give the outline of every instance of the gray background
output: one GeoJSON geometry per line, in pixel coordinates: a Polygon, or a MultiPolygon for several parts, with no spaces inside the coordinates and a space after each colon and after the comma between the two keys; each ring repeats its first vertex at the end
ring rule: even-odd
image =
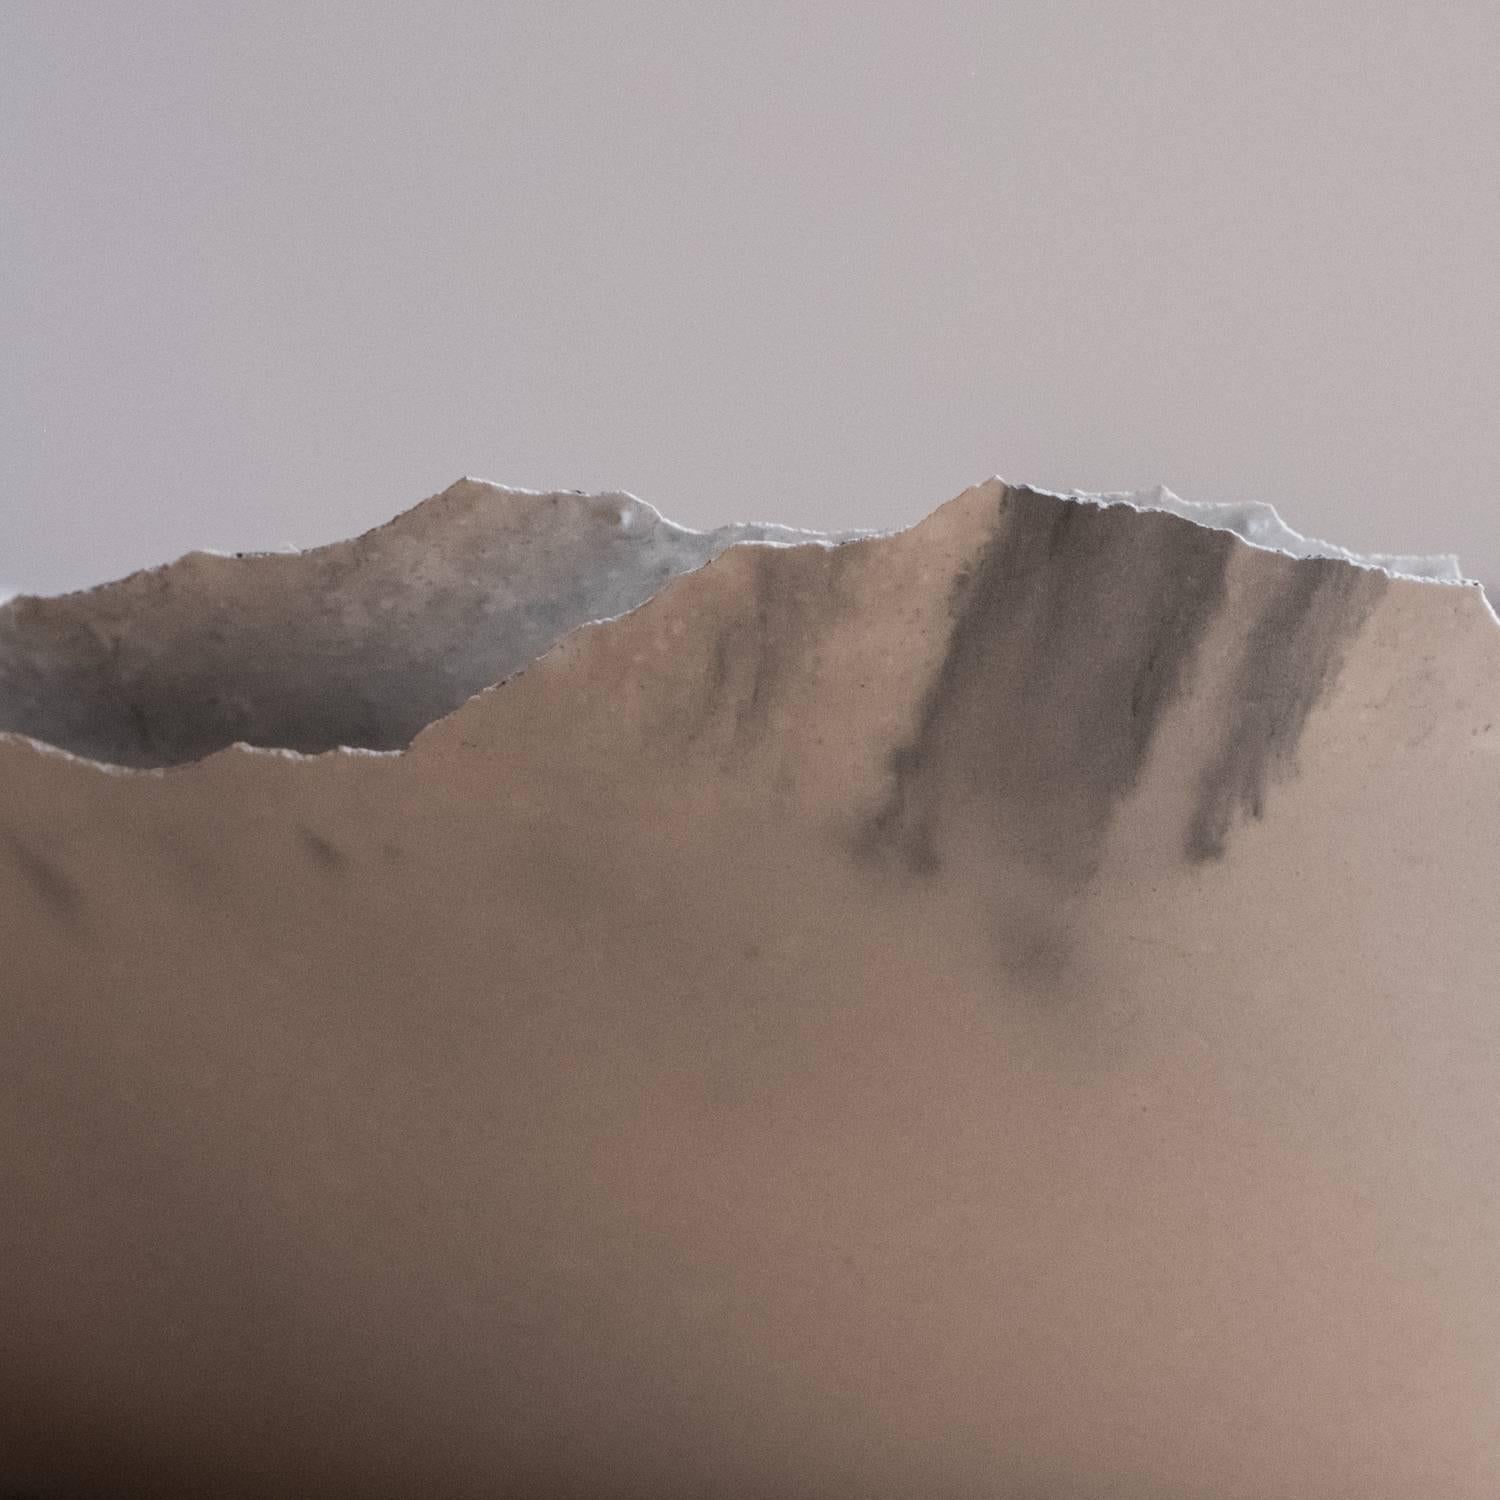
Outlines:
{"type": "Polygon", "coordinates": [[[1013,3],[177,3],[0,0],[0,580],[41,592],[80,586],[205,545],[231,549],[325,542],[378,523],[464,473],[534,488],[626,488],[690,525],[762,518],[818,527],[903,526],[990,473],[1060,489],[1167,484],[1190,499],[1271,499],[1296,527],[1365,550],[1457,550],[1472,574],[1500,581],[1493,494],[1500,449],[1500,6],[1192,0],[1013,3]]]}

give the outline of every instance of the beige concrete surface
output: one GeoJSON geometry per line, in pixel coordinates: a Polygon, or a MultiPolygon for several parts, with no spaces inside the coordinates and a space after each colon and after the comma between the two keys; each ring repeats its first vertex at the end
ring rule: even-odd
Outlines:
{"type": "Polygon", "coordinates": [[[1491,1500],[1500,1488],[1500,929],[1494,920],[1500,785],[1500,629],[1476,587],[1397,578],[1335,558],[1292,559],[1182,518],[986,483],[904,532],[832,545],[733,546],[619,619],[573,631],[535,663],[432,723],[403,751],[299,755],[231,748],[171,769],[108,769],[14,736],[0,739],[0,1479],[177,1494],[985,1497],[1007,1500],[1491,1500]]]}

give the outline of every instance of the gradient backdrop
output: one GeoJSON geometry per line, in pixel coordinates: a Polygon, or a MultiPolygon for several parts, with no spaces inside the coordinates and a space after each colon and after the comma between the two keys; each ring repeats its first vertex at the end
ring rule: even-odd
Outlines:
{"type": "Polygon", "coordinates": [[[1328,0],[1022,0],[1018,3],[753,3],[520,0],[431,4],[0,0],[0,581],[39,592],[82,586],[202,545],[231,549],[325,542],[374,525],[465,473],[532,488],[626,488],[690,525],[763,518],[816,527],[903,526],[988,474],[1059,489],[1169,485],[1190,499],[1270,499],[1300,529],[1367,550],[1457,550],[1472,574],[1500,583],[1500,106],[1500,7],[1490,0],[1437,4],[1328,0]]]}

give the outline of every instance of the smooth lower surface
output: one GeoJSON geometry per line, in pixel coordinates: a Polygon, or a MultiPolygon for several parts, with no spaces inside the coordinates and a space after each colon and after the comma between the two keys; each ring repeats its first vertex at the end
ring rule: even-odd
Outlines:
{"type": "Polygon", "coordinates": [[[1396,579],[1337,559],[1292,560],[1172,515],[1065,500],[995,483],[970,490],[910,532],[834,545],[731,548],[620,619],[575,631],[533,665],[424,730],[404,754],[295,757],[233,749],[171,771],[109,771],[18,739],[0,740],[0,1138],[8,1208],[0,1220],[0,1478],[147,1493],[592,1496],[734,1495],[1490,1500],[1500,1487],[1500,1060],[1493,829],[1500,814],[1500,634],[1477,589],[1396,579]]]}

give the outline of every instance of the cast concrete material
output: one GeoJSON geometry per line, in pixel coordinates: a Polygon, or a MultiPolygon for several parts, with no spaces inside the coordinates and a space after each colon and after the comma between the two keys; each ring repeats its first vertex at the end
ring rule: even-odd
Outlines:
{"type": "Polygon", "coordinates": [[[1478,588],[1263,547],[1163,509],[1052,495],[990,481],[901,534],[727,549],[618,618],[573,630],[528,666],[426,726],[401,753],[223,751],[175,769],[110,769],[19,737],[0,740],[0,1139],[9,1209],[0,1221],[0,1460],[7,1483],[124,1481],[168,1493],[409,1495],[1260,1496],[1489,1499],[1500,1490],[1500,939],[1493,916],[1500,789],[1500,631],[1478,588]]]}
{"type": "Polygon", "coordinates": [[[776,525],[743,522],[700,533],[665,520],[632,495],[520,492],[465,478],[388,524],[353,540],[301,552],[227,555],[199,552],[102,587],[51,598],[0,599],[0,730],[23,734],[108,763],[156,767],[193,760],[237,742],[314,752],[342,746],[402,748],[419,729],[534,658],[567,631],[589,620],[619,615],[641,603],[672,576],[699,566],[734,542],[830,542],[853,533],[818,535],[776,525]]]}
{"type": "MultiPolygon", "coordinates": [[[[392,750],[484,688],[517,671],[578,625],[633,610],[666,582],[736,544],[833,544],[878,532],[815,532],[749,521],[698,532],[668,521],[633,494],[519,490],[465,478],[389,523],[352,540],[289,553],[191,553],[168,565],[53,599],[0,595],[0,732],[18,733],[112,765],[177,766],[236,743],[315,753],[340,746],[392,750]]],[[[1189,501],[1158,488],[1073,497],[1181,514],[1295,556],[1338,556],[1417,576],[1461,580],[1457,558],[1367,558],[1297,534],[1270,505],[1189,501]]]]}
{"type": "MultiPolygon", "coordinates": [[[[51,598],[0,596],[0,732],[19,733],[104,763],[147,767],[187,763],[235,743],[313,753],[341,747],[402,749],[419,730],[531,661],[579,624],[625,614],[667,582],[737,544],[834,544],[875,532],[814,533],[766,523],[735,523],[702,533],[674,524],[633,495],[520,491],[465,478],[390,523],[357,538],[304,552],[229,555],[201,552],[98,588],[51,598]]],[[[1414,575],[1460,579],[1456,558],[1364,558],[1297,535],[1269,505],[1193,503],[1160,488],[1079,498],[1171,511],[1297,556],[1342,556],[1414,575]]]]}
{"type": "Polygon", "coordinates": [[[1302,536],[1287,524],[1272,505],[1264,502],[1206,502],[1185,500],[1161,485],[1149,490],[1095,494],[1072,490],[1071,497],[1132,504],[1138,508],[1164,510],[1208,525],[1233,532],[1253,544],[1299,557],[1337,558],[1378,567],[1384,571],[1404,576],[1451,582],[1475,582],[1463,574],[1456,554],[1423,555],[1357,553],[1335,544],[1302,536]]]}

